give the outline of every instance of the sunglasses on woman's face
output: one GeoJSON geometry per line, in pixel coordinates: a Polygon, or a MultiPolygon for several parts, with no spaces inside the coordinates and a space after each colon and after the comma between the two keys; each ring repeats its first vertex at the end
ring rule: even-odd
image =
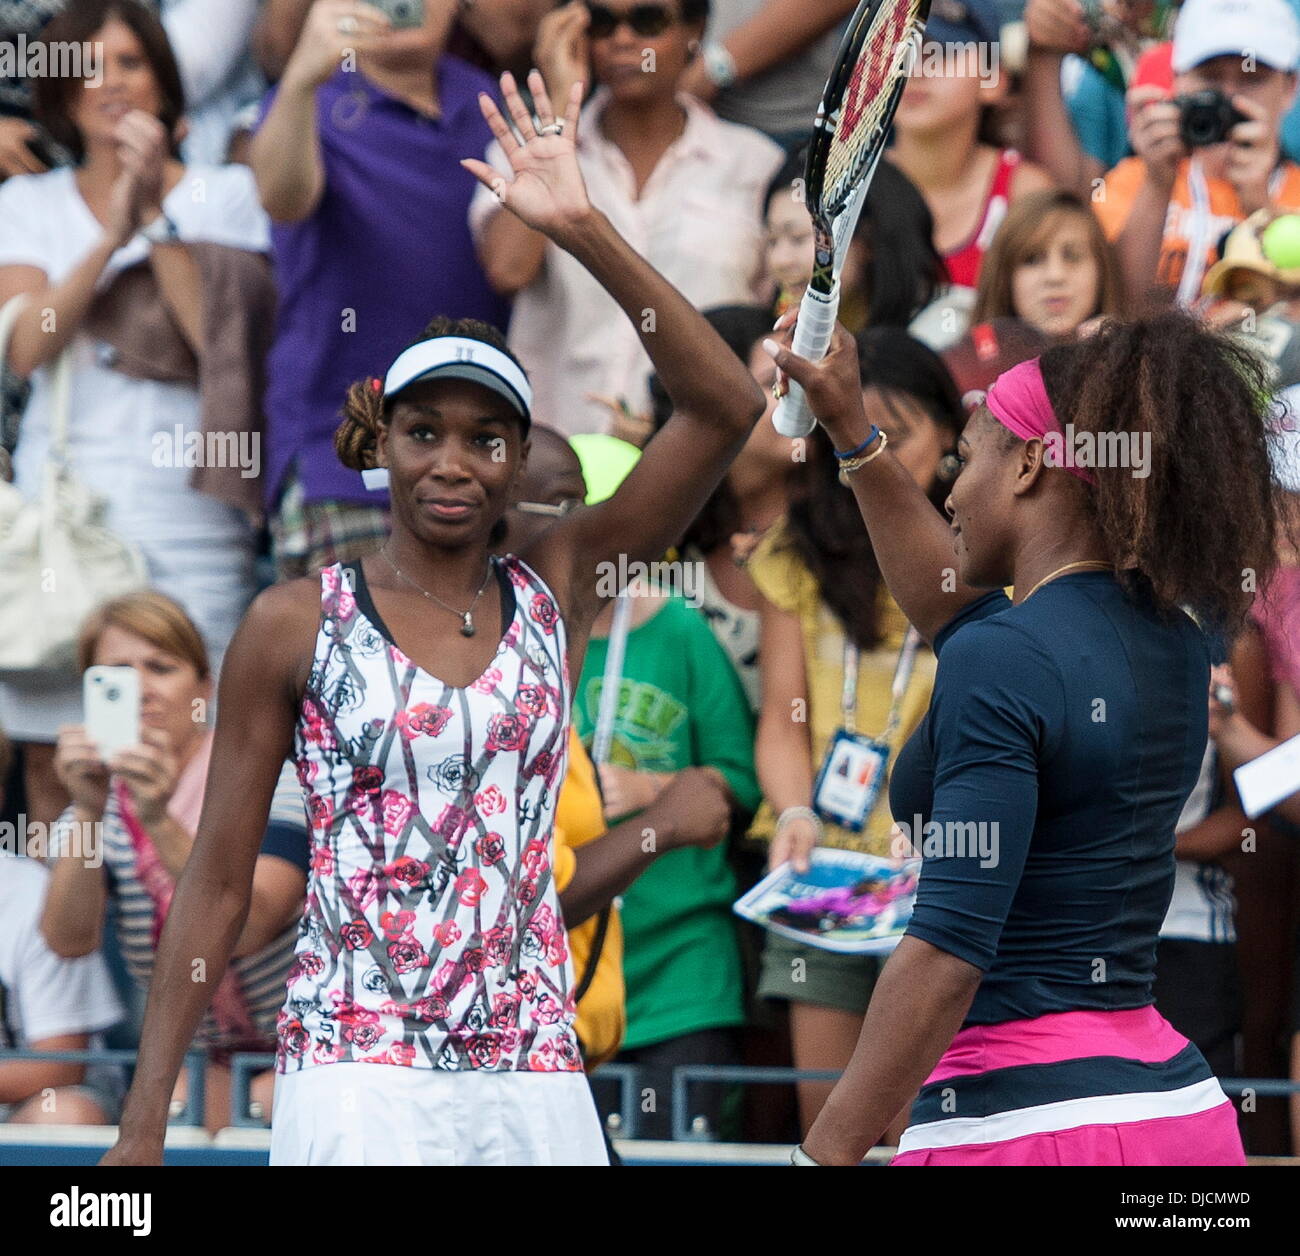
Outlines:
{"type": "Polygon", "coordinates": [[[671,9],[662,4],[648,3],[637,4],[627,10],[616,11],[603,5],[588,3],[587,7],[589,12],[588,36],[594,39],[603,39],[612,36],[619,25],[626,22],[637,36],[651,37],[663,34],[675,22],[675,15],[671,9]]]}

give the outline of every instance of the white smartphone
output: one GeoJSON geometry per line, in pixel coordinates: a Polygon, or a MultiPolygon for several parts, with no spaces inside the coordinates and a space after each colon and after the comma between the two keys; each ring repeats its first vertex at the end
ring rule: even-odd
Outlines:
{"type": "Polygon", "coordinates": [[[91,666],[83,675],[83,705],[84,723],[88,737],[95,743],[103,760],[107,762],[121,749],[140,742],[140,686],[139,675],[135,668],[127,666],[91,666]]]}

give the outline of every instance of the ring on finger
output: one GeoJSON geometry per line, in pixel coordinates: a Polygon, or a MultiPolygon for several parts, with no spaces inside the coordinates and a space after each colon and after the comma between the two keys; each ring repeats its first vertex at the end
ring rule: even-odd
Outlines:
{"type": "Polygon", "coordinates": [[[565,127],[565,119],[557,119],[547,124],[539,127],[535,130],[538,136],[557,135],[563,135],[565,127]]]}

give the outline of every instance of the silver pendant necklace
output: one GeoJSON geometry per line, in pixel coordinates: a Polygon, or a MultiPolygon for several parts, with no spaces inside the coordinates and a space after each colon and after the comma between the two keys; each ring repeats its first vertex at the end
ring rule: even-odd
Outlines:
{"type": "Polygon", "coordinates": [[[469,638],[475,636],[476,630],[472,615],[473,610],[486,588],[493,569],[490,557],[484,578],[468,609],[462,612],[449,605],[425,589],[400,570],[385,548],[381,548],[380,552],[399,578],[419,592],[427,599],[462,619],[460,630],[462,636],[469,638]]]}

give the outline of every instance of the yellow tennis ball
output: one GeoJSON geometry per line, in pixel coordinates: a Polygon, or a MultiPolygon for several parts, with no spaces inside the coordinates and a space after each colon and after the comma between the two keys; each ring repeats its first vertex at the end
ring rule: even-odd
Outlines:
{"type": "Polygon", "coordinates": [[[1300,268],[1300,214],[1286,214],[1276,218],[1265,228],[1260,239],[1261,249],[1266,259],[1281,270],[1289,270],[1300,268]]]}
{"type": "Polygon", "coordinates": [[[593,505],[612,496],[641,456],[641,451],[638,447],[611,435],[600,433],[584,433],[571,437],[569,443],[578,456],[587,488],[586,504],[593,505]]]}

